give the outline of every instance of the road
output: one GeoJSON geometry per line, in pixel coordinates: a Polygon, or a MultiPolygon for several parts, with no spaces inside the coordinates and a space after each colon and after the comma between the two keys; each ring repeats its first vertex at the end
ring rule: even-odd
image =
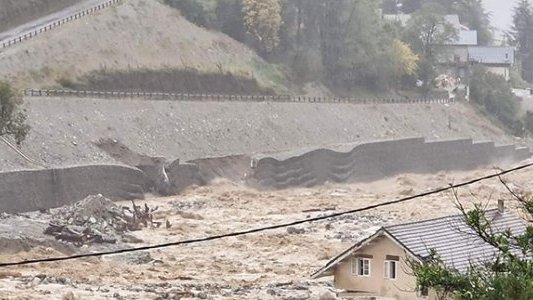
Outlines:
{"type": "Polygon", "coordinates": [[[31,32],[40,29],[38,28],[43,28],[47,25],[59,20],[75,14],[76,13],[90,8],[106,2],[108,2],[104,0],[84,0],[79,3],[63,9],[63,10],[56,12],[24,24],[0,33],[0,43],[31,32]]]}

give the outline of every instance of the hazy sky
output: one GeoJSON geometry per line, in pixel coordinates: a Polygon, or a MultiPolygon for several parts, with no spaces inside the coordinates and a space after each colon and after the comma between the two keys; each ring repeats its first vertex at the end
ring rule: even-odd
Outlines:
{"type": "Polygon", "coordinates": [[[491,13],[491,17],[492,25],[496,28],[500,30],[509,30],[511,26],[512,20],[513,10],[519,0],[483,0],[486,9],[491,13]]]}

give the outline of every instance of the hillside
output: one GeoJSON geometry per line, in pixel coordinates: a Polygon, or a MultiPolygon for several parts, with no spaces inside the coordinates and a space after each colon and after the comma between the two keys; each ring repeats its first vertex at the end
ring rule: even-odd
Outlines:
{"type": "Polygon", "coordinates": [[[78,21],[67,24],[59,28],[41,35],[20,45],[7,49],[0,58],[0,78],[8,78],[21,86],[57,86],[58,82],[71,82],[82,76],[92,72],[104,71],[108,72],[136,70],[193,70],[205,73],[228,73],[249,78],[255,78],[261,86],[281,88],[284,76],[274,68],[265,62],[251,50],[223,34],[209,31],[192,24],[181,17],[178,11],[156,1],[131,0],[119,6],[104,10],[78,21]]]}
{"type": "MultiPolygon", "coordinates": [[[[28,119],[32,129],[23,146],[24,152],[41,162],[51,165],[72,165],[90,163],[112,162],[112,159],[93,144],[103,138],[116,139],[134,151],[152,156],[186,160],[208,157],[241,154],[276,153],[282,151],[293,151],[380,140],[413,137],[424,137],[429,140],[438,140],[460,138],[472,138],[476,140],[490,140],[500,143],[515,143],[502,130],[494,126],[468,105],[458,103],[451,105],[434,104],[430,105],[397,104],[387,105],[319,104],[312,103],[224,102],[189,102],[125,100],[107,100],[64,98],[27,98],[28,119]]],[[[24,161],[4,144],[0,144],[0,166],[5,169],[36,167],[24,161]]]]}

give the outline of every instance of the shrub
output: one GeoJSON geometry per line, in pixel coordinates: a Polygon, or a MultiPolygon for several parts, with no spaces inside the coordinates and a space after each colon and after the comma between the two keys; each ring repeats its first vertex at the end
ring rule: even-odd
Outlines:
{"type": "Polygon", "coordinates": [[[165,3],[170,6],[180,10],[182,14],[186,19],[195,24],[207,28],[213,28],[215,23],[213,12],[209,11],[206,6],[202,5],[202,1],[194,0],[165,0],[165,3]]]}
{"type": "Polygon", "coordinates": [[[475,67],[470,77],[470,97],[474,102],[480,106],[489,114],[496,118],[516,135],[523,135],[523,124],[518,116],[520,99],[513,95],[511,88],[504,77],[488,72],[484,67],[475,67]]]}

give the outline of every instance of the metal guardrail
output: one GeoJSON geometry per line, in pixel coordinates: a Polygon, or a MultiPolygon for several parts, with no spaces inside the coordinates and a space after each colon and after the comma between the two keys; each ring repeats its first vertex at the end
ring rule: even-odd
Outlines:
{"type": "Polygon", "coordinates": [[[106,2],[93,7],[82,11],[75,14],[59,20],[55,21],[28,33],[23,34],[16,37],[3,42],[0,46],[0,49],[4,49],[32,38],[40,34],[48,31],[60,26],[64,24],[78,19],[111,6],[123,0],[110,0],[106,2]]]}
{"type": "Polygon", "coordinates": [[[199,94],[177,93],[136,92],[112,91],[88,91],[27,89],[23,91],[24,96],[33,97],[68,97],[106,99],[120,99],[129,98],[156,101],[160,100],[183,101],[214,101],[227,102],[231,101],[246,102],[279,102],[302,103],[341,103],[364,104],[444,104],[453,103],[455,99],[437,98],[410,98],[406,99],[380,98],[350,98],[295,96],[289,95],[238,95],[216,94],[199,94]]]}

